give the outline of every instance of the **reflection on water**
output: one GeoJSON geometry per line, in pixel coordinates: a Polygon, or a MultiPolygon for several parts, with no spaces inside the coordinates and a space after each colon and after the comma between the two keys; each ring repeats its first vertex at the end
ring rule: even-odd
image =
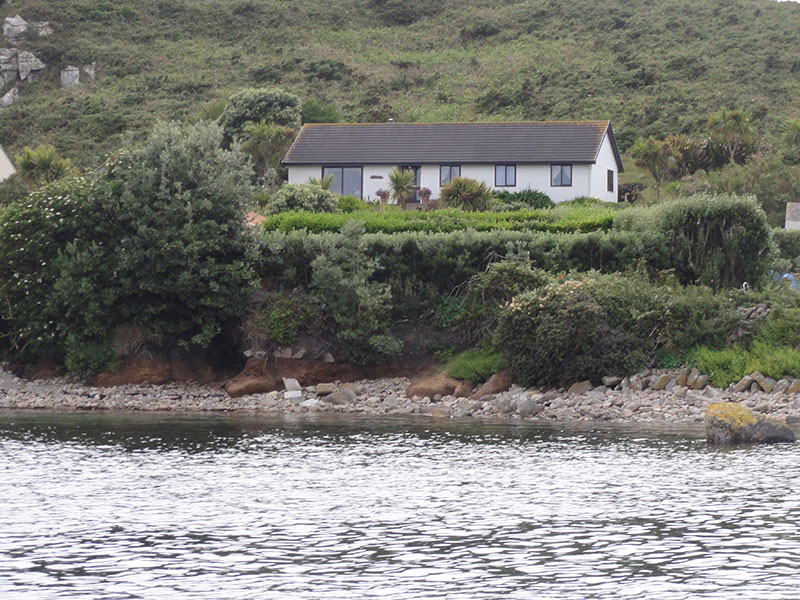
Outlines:
{"type": "Polygon", "coordinates": [[[800,445],[707,449],[699,431],[598,430],[586,425],[572,428],[370,420],[211,417],[207,416],[0,413],[0,598],[327,598],[726,598],[797,598],[800,576],[800,445]]]}

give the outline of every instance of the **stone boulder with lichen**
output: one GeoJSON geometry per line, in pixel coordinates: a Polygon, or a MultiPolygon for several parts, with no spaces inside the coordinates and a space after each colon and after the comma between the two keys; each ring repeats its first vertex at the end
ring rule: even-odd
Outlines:
{"type": "Polygon", "coordinates": [[[706,439],[709,444],[718,445],[741,443],[767,443],[792,442],[796,440],[794,432],[783,422],[753,412],[741,405],[734,402],[719,402],[710,405],[705,411],[706,439]]]}

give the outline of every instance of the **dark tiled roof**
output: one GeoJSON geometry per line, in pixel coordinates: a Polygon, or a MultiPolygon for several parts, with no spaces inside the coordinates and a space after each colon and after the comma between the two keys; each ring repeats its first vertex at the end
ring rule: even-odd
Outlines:
{"type": "Polygon", "coordinates": [[[306,124],[301,130],[283,161],[288,165],[319,164],[341,165],[354,164],[437,164],[444,163],[465,164],[506,162],[528,164],[562,162],[567,163],[593,163],[605,134],[608,130],[620,169],[621,164],[609,121],[586,121],[580,122],[461,123],[306,124]]]}

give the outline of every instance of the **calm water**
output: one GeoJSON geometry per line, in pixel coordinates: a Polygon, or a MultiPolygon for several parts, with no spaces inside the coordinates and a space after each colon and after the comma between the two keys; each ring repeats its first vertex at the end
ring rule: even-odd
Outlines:
{"type": "Polygon", "coordinates": [[[671,432],[393,421],[281,420],[191,416],[6,413],[0,414],[0,598],[191,599],[319,598],[452,599],[543,598],[736,598],[800,598],[800,445],[707,450],[701,431],[671,432]]]}

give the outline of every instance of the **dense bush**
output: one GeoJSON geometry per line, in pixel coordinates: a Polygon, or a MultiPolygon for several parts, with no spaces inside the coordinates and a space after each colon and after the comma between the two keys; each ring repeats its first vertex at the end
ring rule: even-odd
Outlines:
{"type": "Polygon", "coordinates": [[[217,122],[222,126],[226,140],[232,140],[242,134],[246,123],[264,121],[269,124],[275,124],[294,129],[299,129],[301,122],[300,101],[297,96],[277,89],[247,89],[232,95],[217,122]]]}
{"type": "Polygon", "coordinates": [[[354,196],[349,195],[347,196],[341,196],[338,198],[337,205],[338,210],[343,213],[350,213],[358,211],[369,210],[369,205],[363,200],[354,196]]]}
{"type": "Polygon", "coordinates": [[[451,208],[456,208],[469,211],[486,211],[491,207],[493,200],[492,190],[483,182],[473,179],[461,177],[455,177],[448,182],[445,186],[441,188],[439,200],[444,207],[451,208]]]}
{"type": "Polygon", "coordinates": [[[682,282],[707,285],[715,289],[726,287],[741,287],[744,282],[756,287],[766,282],[773,257],[772,237],[765,216],[754,197],[701,194],[662,203],[650,209],[620,211],[614,221],[615,229],[635,231],[648,230],[664,236],[670,249],[672,265],[682,282]]]}
{"type": "Polygon", "coordinates": [[[778,257],[786,261],[789,268],[796,269],[800,269],[800,230],[786,230],[781,228],[777,228],[772,231],[774,240],[777,247],[778,257]]]}
{"type": "Polygon", "coordinates": [[[241,152],[221,149],[222,133],[220,127],[202,122],[182,130],[177,124],[158,124],[142,144],[114,155],[94,176],[53,183],[11,206],[0,218],[0,311],[9,322],[18,347],[29,357],[47,355],[66,360],[67,366],[78,371],[95,370],[110,354],[103,350],[114,327],[128,324],[207,348],[227,320],[240,315],[252,281],[251,238],[243,233],[244,206],[251,194],[249,161],[241,152]]]}
{"type": "Polygon", "coordinates": [[[630,373],[653,362],[659,346],[675,350],[701,343],[723,343],[727,332],[737,319],[732,301],[726,297],[715,295],[707,288],[683,288],[679,286],[659,286],[642,277],[627,277],[616,274],[567,279],[517,296],[502,312],[496,334],[496,346],[505,356],[515,380],[525,384],[566,385],[586,378],[596,382],[604,375],[630,373]]]}
{"type": "Polygon", "coordinates": [[[555,205],[548,195],[538,190],[528,189],[516,192],[512,192],[505,190],[496,190],[492,192],[500,210],[517,210],[522,208],[543,209],[551,208],[555,205]]]}
{"type": "Polygon", "coordinates": [[[342,236],[328,248],[325,254],[317,256],[311,263],[312,275],[310,286],[314,293],[324,300],[327,310],[336,322],[337,330],[338,352],[340,357],[358,364],[381,362],[399,353],[401,348],[400,341],[387,333],[388,323],[387,318],[391,311],[392,297],[390,285],[375,280],[374,275],[378,266],[377,261],[369,255],[364,240],[363,229],[356,225],[346,227],[342,236]]]}
{"type": "Polygon", "coordinates": [[[337,210],[337,198],[335,194],[317,185],[311,184],[288,184],[281,187],[272,197],[268,205],[268,213],[273,215],[293,211],[306,211],[312,213],[329,213],[337,210]]]}
{"type": "Polygon", "coordinates": [[[416,231],[429,232],[448,232],[472,229],[478,231],[507,230],[555,232],[588,232],[611,229],[614,218],[614,211],[610,209],[595,210],[578,207],[573,209],[556,207],[552,210],[524,210],[505,212],[467,212],[453,209],[426,212],[418,211],[385,210],[380,212],[360,210],[345,214],[315,214],[308,212],[286,212],[269,217],[263,226],[266,231],[288,231],[304,229],[311,233],[338,232],[347,222],[356,221],[362,224],[368,233],[395,233],[416,231]]]}

